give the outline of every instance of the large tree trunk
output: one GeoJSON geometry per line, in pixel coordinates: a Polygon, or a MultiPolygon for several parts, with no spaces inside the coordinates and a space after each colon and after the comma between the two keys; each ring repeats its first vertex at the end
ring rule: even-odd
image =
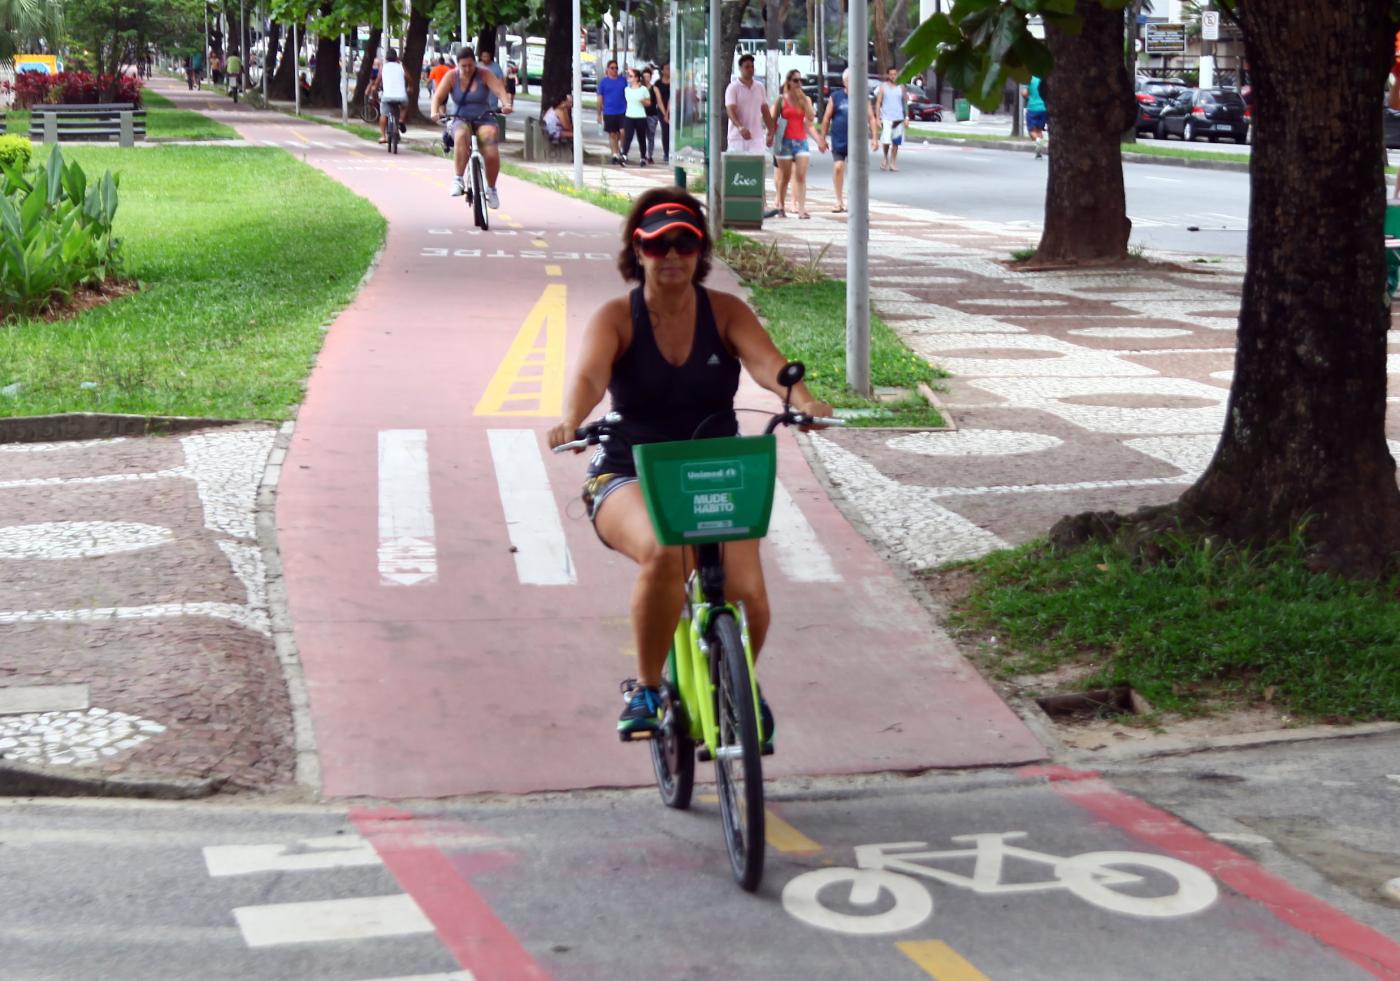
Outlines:
{"type": "Polygon", "coordinates": [[[1100,263],[1126,259],[1131,222],[1127,219],[1120,147],[1121,132],[1131,122],[1134,105],[1132,87],[1121,57],[1124,29],[1122,12],[1105,10],[1097,0],[1079,0],[1076,11],[1083,19],[1082,32],[1073,36],[1048,27],[1045,38],[1054,58],[1054,70],[1045,85],[1052,150],[1049,161],[1044,230],[1036,254],[1037,261],[1055,263],[1100,263]]]}
{"type": "Polygon", "coordinates": [[[406,75],[409,98],[407,117],[412,121],[426,123],[427,119],[423,116],[419,106],[422,78],[422,67],[430,21],[428,14],[421,10],[419,3],[414,3],[411,10],[403,55],[403,63],[406,75]]]}
{"type": "MultiPolygon", "coordinates": [[[[893,60],[888,32],[889,28],[885,5],[885,0],[872,0],[870,7],[873,13],[873,28],[871,32],[871,40],[875,43],[878,72],[882,79],[887,69],[893,65],[893,60]]],[[[852,89],[855,89],[856,78],[852,77],[852,89]]]]}
{"type": "Polygon", "coordinates": [[[367,41],[362,53],[360,66],[357,72],[356,84],[351,99],[351,107],[356,110],[363,107],[368,87],[371,81],[375,58],[381,41],[382,31],[381,27],[372,27],[369,33],[367,41]]]}
{"type": "Polygon", "coordinates": [[[276,71],[270,81],[269,90],[269,98],[291,101],[295,99],[295,90],[298,54],[293,47],[294,34],[299,42],[303,37],[300,27],[294,32],[291,25],[287,25],[280,60],[276,71]]]}
{"type": "Polygon", "coordinates": [[[1253,82],[1255,120],[1248,250],[1234,375],[1223,438],[1207,471],[1181,501],[1182,508],[1236,539],[1269,540],[1284,537],[1302,520],[1318,566],[1350,575],[1377,576],[1400,555],[1400,492],[1385,436],[1388,307],[1385,295],[1383,133],[1379,107],[1394,46],[1389,0],[1357,0],[1343,5],[1310,0],[1251,0],[1241,4],[1247,56],[1253,82]]]}
{"type": "MultiPolygon", "coordinates": [[[[542,119],[544,113],[572,90],[573,46],[578,43],[573,34],[571,8],[565,3],[548,3],[546,7],[546,48],[541,85],[540,115],[542,119]]],[[[574,119],[582,118],[580,108],[575,106],[574,119]]]]}
{"type": "Polygon", "coordinates": [[[267,80],[270,93],[276,66],[277,53],[280,47],[281,31],[281,24],[275,21],[270,25],[263,55],[263,73],[267,80]]]}
{"type": "MultiPolygon", "coordinates": [[[[317,35],[316,66],[310,85],[309,101],[311,106],[322,107],[340,107],[341,97],[340,40],[338,36],[328,37],[317,35]]],[[[320,9],[323,16],[329,16],[333,9],[331,4],[323,3],[320,9]]]]}

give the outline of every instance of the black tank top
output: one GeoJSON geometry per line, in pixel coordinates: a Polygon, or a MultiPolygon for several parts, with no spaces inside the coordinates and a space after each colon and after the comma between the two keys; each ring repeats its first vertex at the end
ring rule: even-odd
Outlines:
{"type": "Polygon", "coordinates": [[[738,428],[733,406],[739,380],[740,364],[722,342],[706,289],[697,285],[694,339],[688,359],[680,366],[669,363],[658,348],[641,286],[631,292],[632,339],[630,345],[614,365],[609,386],[613,410],[623,415],[617,438],[604,445],[589,469],[594,473],[635,474],[630,446],[645,443],[736,435],[738,428]]]}

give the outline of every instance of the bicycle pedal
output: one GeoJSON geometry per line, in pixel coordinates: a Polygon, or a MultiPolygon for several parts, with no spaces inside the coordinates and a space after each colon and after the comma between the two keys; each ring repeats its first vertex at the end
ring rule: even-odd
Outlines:
{"type": "Polygon", "coordinates": [[[774,755],[775,751],[774,747],[772,743],[765,743],[760,754],[763,756],[769,756],[774,755]]]}
{"type": "Polygon", "coordinates": [[[698,762],[710,762],[714,759],[707,745],[701,745],[697,747],[696,756],[698,762]]]}
{"type": "Polygon", "coordinates": [[[656,735],[655,731],[649,730],[642,730],[634,732],[619,731],[620,740],[624,742],[635,741],[649,741],[656,735]]]}

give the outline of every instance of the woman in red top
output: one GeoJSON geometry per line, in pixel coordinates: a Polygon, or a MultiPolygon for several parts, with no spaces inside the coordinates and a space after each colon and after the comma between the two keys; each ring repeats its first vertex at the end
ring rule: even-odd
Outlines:
{"type": "Polygon", "coordinates": [[[806,178],[810,155],[808,144],[809,132],[816,141],[821,152],[826,152],[826,141],[816,126],[812,102],[801,89],[801,71],[793,70],[788,73],[781,93],[774,106],[773,116],[780,121],[774,140],[774,147],[779,215],[786,217],[785,209],[788,184],[792,183],[794,204],[800,218],[806,219],[811,217],[806,210],[806,178]]]}

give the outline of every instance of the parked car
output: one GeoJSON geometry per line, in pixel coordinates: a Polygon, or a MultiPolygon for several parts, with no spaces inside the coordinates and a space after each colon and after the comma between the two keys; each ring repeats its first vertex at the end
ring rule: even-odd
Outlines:
{"type": "Polygon", "coordinates": [[[1249,125],[1245,115],[1245,103],[1238,90],[1221,88],[1208,89],[1186,89],[1173,101],[1164,106],[1159,114],[1155,134],[1159,140],[1175,135],[1190,143],[1203,137],[1214,143],[1225,137],[1244,144],[1248,135],[1249,125]]]}
{"type": "Polygon", "coordinates": [[[1186,87],[1183,83],[1166,79],[1146,78],[1137,78],[1135,86],[1136,90],[1137,110],[1136,129],[1139,134],[1155,134],[1160,113],[1165,106],[1176,99],[1186,87]]]}
{"type": "Polygon", "coordinates": [[[597,67],[595,63],[590,61],[583,61],[580,66],[581,82],[581,88],[585,91],[595,92],[597,88],[597,67]]]}
{"type": "Polygon", "coordinates": [[[907,101],[906,102],[908,119],[912,121],[937,122],[942,121],[943,107],[931,99],[922,87],[916,84],[908,84],[906,88],[907,101]]]}

